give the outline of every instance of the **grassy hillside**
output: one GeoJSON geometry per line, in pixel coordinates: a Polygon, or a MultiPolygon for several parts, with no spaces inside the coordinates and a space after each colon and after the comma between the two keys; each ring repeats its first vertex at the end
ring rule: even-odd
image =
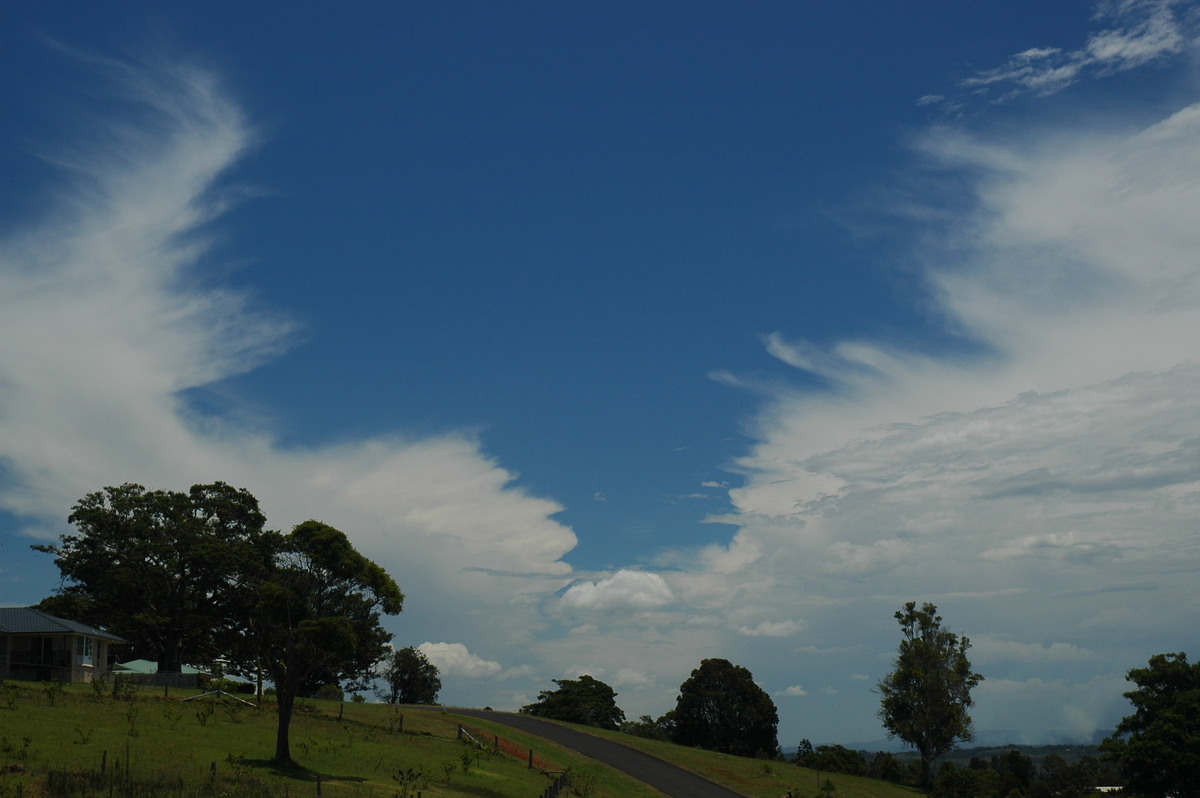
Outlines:
{"type": "Polygon", "coordinates": [[[697,773],[752,798],[777,798],[791,788],[797,797],[828,796],[832,798],[916,798],[925,794],[914,788],[901,786],[878,780],[837,774],[821,773],[784,762],[759,760],[726,755],[588,727],[567,724],[577,729],[618,741],[697,773]],[[830,782],[837,792],[822,792],[826,782],[830,782]]]}
{"type": "MultiPolygon", "coordinates": [[[[570,770],[581,794],[599,798],[652,798],[660,793],[591,760],[506,726],[454,715],[452,711],[402,710],[384,705],[304,701],[292,725],[292,754],[304,768],[280,771],[266,761],[273,751],[276,717],[271,705],[261,709],[226,700],[183,701],[197,691],[173,690],[164,698],[161,688],[145,688],[124,700],[84,685],[49,685],[10,682],[0,687],[0,798],[12,796],[229,796],[326,796],[534,798],[547,787],[554,772],[570,770]],[[484,745],[483,751],[457,737],[459,723],[484,745]],[[528,767],[532,748],[535,768],[528,767]]],[[[792,786],[804,797],[818,794],[817,773],[782,763],[741,759],[620,735],[612,736],[723,783],[752,798],[776,798],[792,786]]],[[[867,779],[833,776],[839,798],[911,798],[916,792],[867,779]]]]}

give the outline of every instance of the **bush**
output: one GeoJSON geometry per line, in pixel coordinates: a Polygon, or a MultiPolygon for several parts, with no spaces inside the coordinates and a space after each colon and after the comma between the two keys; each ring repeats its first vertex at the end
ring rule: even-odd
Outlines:
{"type": "Polygon", "coordinates": [[[344,691],[335,683],[331,684],[326,684],[317,689],[314,695],[315,699],[341,701],[344,697],[344,691]]]}

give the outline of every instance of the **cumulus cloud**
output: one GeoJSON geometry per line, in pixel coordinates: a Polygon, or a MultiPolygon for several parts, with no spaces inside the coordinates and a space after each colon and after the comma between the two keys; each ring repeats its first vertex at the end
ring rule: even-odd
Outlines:
{"type": "Polygon", "coordinates": [[[807,691],[800,685],[795,685],[787,687],[783,690],[776,693],[776,695],[794,697],[807,695],[807,691]]]}
{"type": "Polygon", "coordinates": [[[647,610],[660,608],[675,602],[675,596],[660,574],[643,571],[623,570],[608,578],[592,582],[587,581],[574,584],[563,593],[561,600],[563,606],[575,610],[598,611],[627,610],[647,610]]]}
{"type": "Polygon", "coordinates": [[[500,673],[503,669],[500,663],[483,659],[471,653],[466,646],[460,643],[432,642],[427,641],[416,647],[442,674],[463,676],[475,679],[494,676],[500,673]]]}

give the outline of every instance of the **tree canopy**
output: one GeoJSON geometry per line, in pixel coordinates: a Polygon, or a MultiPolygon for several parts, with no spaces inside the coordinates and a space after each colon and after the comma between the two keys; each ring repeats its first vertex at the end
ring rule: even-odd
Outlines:
{"type": "Polygon", "coordinates": [[[538,701],[520,708],[520,712],[524,714],[583,724],[616,731],[625,719],[624,712],[617,707],[615,700],[617,693],[608,685],[588,675],[583,675],[578,679],[555,679],[558,689],[539,693],[538,701]]]}
{"type": "Polygon", "coordinates": [[[288,733],[296,696],[317,684],[368,678],[385,653],[391,635],[380,625],[380,615],[400,613],[404,597],[396,583],[380,566],[358,553],[343,532],[312,519],[298,525],[287,535],[264,530],[265,519],[250,492],[218,482],[193,486],[189,492],[149,491],[136,483],[106,488],[82,498],[69,517],[80,533],[62,536],[60,544],[33,547],[55,555],[64,586],[40,606],[49,612],[110,629],[134,643],[131,654],[156,658],[162,671],[177,670],[184,661],[201,665],[219,656],[242,673],[264,669],[277,688],[279,719],[275,758],[280,764],[291,764],[288,733]]]}
{"type": "Polygon", "coordinates": [[[675,709],[670,714],[669,725],[674,743],[742,756],[777,756],[779,752],[777,737],[778,716],[776,707],[767,693],[754,682],[751,672],[724,659],[705,659],[681,686],[675,709]]]}
{"type": "Polygon", "coordinates": [[[162,672],[178,672],[183,663],[201,665],[226,654],[236,639],[244,586],[260,572],[275,535],[264,530],[265,519],[253,494],[217,481],[195,485],[187,492],[152,490],[130,483],[88,494],[76,504],[67,520],[78,528],[78,534],[63,535],[58,545],[34,545],[33,549],[54,554],[64,582],[58,591],[39,605],[44,611],[108,629],[130,641],[129,656],[155,660],[162,672]]]}
{"type": "Polygon", "coordinates": [[[1108,755],[1118,763],[1131,791],[1140,794],[1177,798],[1200,795],[1200,663],[1189,664],[1185,652],[1154,655],[1146,667],[1129,670],[1126,678],[1138,688],[1123,694],[1133,704],[1134,712],[1119,723],[1113,735],[1104,741],[1103,747],[1108,755]]]}
{"type": "Polygon", "coordinates": [[[879,715],[890,736],[897,737],[913,746],[921,757],[921,784],[928,786],[931,781],[931,763],[937,757],[953,749],[958,741],[970,741],[973,736],[968,708],[972,705],[971,691],[984,677],[972,671],[966,653],[970,645],[969,639],[941,629],[942,619],[933,603],[926,603],[918,610],[915,602],[908,602],[903,609],[894,613],[903,633],[893,671],[877,684],[882,697],[879,715]]]}
{"type": "Polygon", "coordinates": [[[430,662],[424,653],[414,647],[409,646],[392,652],[385,660],[381,676],[386,687],[379,695],[387,704],[436,704],[441,686],[438,668],[430,662]]]}
{"type": "Polygon", "coordinates": [[[405,598],[396,584],[381,567],[357,552],[342,531],[312,519],[296,526],[290,534],[280,539],[278,549],[256,590],[257,601],[252,611],[250,637],[278,693],[279,721],[275,759],[280,764],[292,763],[288,733],[295,702],[303,686],[318,674],[327,674],[337,681],[367,677],[384,655],[391,636],[380,624],[380,614],[399,614],[405,598]]]}

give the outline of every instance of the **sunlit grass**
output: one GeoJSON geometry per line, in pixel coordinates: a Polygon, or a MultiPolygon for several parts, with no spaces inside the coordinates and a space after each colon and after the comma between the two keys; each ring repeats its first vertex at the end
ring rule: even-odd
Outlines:
{"type": "MultiPolygon", "coordinates": [[[[405,709],[379,704],[310,700],[300,701],[291,729],[292,756],[302,767],[283,770],[272,765],[277,718],[273,703],[258,708],[227,700],[185,700],[199,691],[144,687],[126,701],[84,685],[51,686],[10,682],[0,687],[0,798],[15,796],[218,796],[315,796],[342,796],[426,798],[534,798],[550,784],[550,774],[570,770],[582,794],[597,798],[655,798],[657,791],[606,766],[536,736],[485,719],[455,715],[452,709],[405,709]],[[481,750],[457,738],[460,723],[485,747],[481,750]]],[[[728,756],[581,726],[571,727],[614,739],[709,778],[751,798],[776,798],[792,788],[797,796],[827,795],[821,789],[829,780],[840,798],[913,798],[919,791],[869,779],[820,773],[786,763],[728,756]]]]}

